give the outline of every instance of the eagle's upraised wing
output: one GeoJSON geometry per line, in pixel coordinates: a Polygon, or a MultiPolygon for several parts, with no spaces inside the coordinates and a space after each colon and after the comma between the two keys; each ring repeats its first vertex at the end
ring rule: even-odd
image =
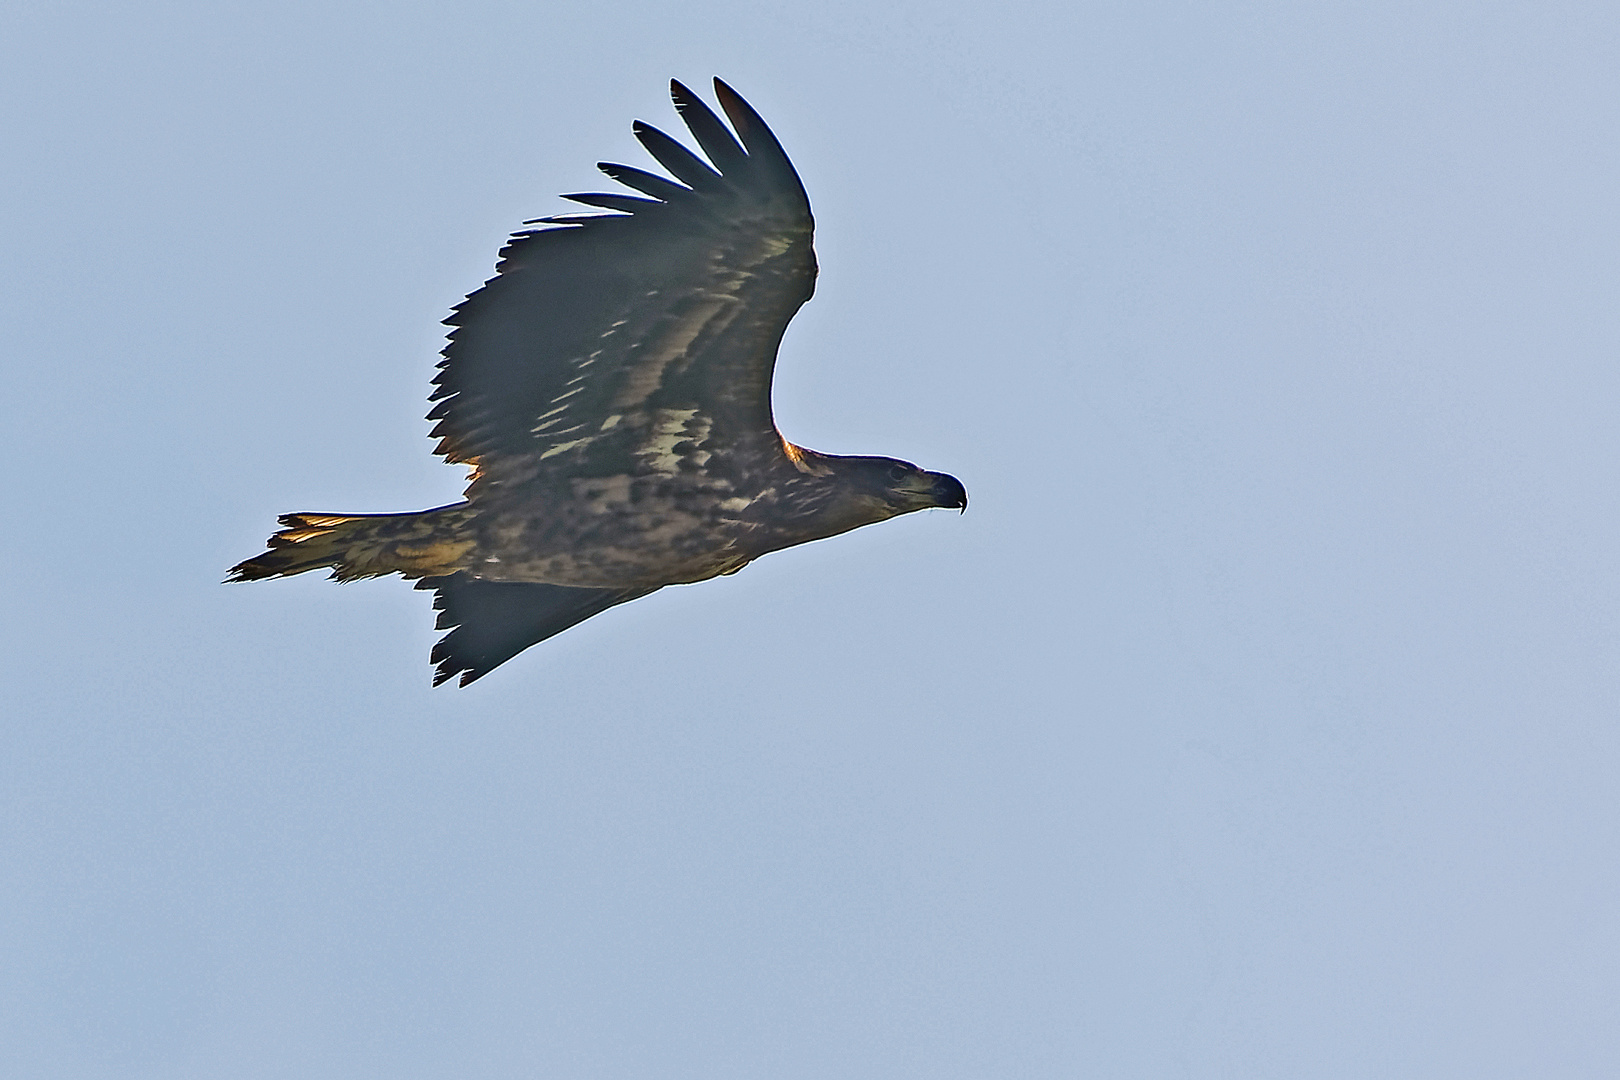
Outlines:
{"type": "Polygon", "coordinates": [[[638,122],[633,130],[645,147],[680,183],[625,166],[602,164],[603,172],[645,195],[583,194],[564,196],[616,214],[555,216],[534,223],[549,226],[514,236],[501,253],[496,276],[456,308],[432,398],[438,454],[477,466],[468,499],[488,498],[499,488],[580,477],[634,474],[670,460],[647,449],[698,437],[708,450],[782,454],[770,409],[770,383],[778,344],[788,321],[814,290],[813,220],[802,184],[777,140],[752,108],[717,78],[716,94],[740,140],[687,87],[672,82],[672,98],[708,163],[660,131],[638,122]]]}

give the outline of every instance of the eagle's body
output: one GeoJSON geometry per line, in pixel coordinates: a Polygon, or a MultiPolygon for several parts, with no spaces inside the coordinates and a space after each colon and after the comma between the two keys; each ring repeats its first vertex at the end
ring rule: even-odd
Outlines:
{"type": "Polygon", "coordinates": [[[956,479],[889,458],[830,456],[794,446],[778,433],[770,409],[770,382],[778,344],[789,320],[814,289],[813,219],[799,179],[763,120],[718,79],[716,91],[741,143],[695,95],[673,83],[674,102],[714,168],[659,131],[637,123],[637,137],[684,185],[626,167],[603,164],[603,171],[653,198],[600,194],[567,197],[618,213],[549,218],[509,241],[493,278],[458,307],[433,396],[439,454],[475,469],[463,502],[433,510],[395,515],[287,514],[268,551],[233,568],[233,581],[328,568],[341,580],[398,572],[436,591],[440,628],[454,628],[434,650],[437,683],[459,673],[463,686],[528,646],[596,613],[664,586],[733,573],[760,555],[929,506],[966,507],[966,494],[956,479]]]}

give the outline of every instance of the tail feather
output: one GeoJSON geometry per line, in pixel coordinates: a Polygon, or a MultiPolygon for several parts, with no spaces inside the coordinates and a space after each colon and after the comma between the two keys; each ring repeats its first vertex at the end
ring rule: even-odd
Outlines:
{"type": "Polygon", "coordinates": [[[226,581],[239,582],[291,575],[329,567],[333,580],[350,581],[398,572],[411,579],[454,572],[477,542],[464,527],[470,520],[463,503],[454,505],[416,513],[349,515],[310,513],[285,514],[278,519],[283,528],[268,539],[269,550],[232,567],[226,581]]]}

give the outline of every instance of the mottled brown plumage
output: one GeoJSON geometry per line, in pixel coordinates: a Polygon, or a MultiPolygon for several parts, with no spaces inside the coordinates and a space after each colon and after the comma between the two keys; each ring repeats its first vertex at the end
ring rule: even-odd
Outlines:
{"type": "Polygon", "coordinates": [[[462,686],[529,646],[607,608],[661,588],[734,572],[760,555],[926,507],[966,507],[966,493],[956,479],[889,458],[826,455],[795,446],[780,436],[771,414],[770,385],[778,346],[789,320],[814,290],[811,210],[798,176],[769,128],[741,98],[717,79],[715,92],[737,136],[692,92],[672,82],[675,105],[708,161],[640,121],[633,130],[646,148],[680,183],[618,164],[599,167],[643,195],[579,194],[564,197],[611,213],[541,218],[502,249],[495,277],[456,308],[432,398],[438,454],[474,469],[463,503],[395,515],[287,514],[268,551],[233,568],[230,580],[250,580],[327,567],[338,581],[398,572],[434,592],[440,628],[452,630],[434,649],[435,684],[459,674],[462,686]]]}

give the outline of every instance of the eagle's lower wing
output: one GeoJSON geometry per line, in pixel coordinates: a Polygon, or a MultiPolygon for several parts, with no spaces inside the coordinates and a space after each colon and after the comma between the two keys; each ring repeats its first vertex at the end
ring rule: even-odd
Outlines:
{"type": "Polygon", "coordinates": [[[415,588],[435,590],[434,607],[439,613],[435,628],[451,631],[432,648],[431,661],[437,665],[433,682],[435,686],[457,675],[463,687],[527,648],[613,606],[647,595],[656,589],[640,588],[623,590],[576,588],[544,584],[481,581],[464,573],[421,579],[415,588]]]}
{"type": "Polygon", "coordinates": [[[496,275],[456,309],[433,396],[438,450],[447,460],[477,465],[469,499],[496,494],[490,488],[589,476],[633,475],[671,460],[658,452],[674,436],[701,431],[711,450],[736,448],[781,454],[770,409],[770,382],[778,344],[788,321],[814,290],[813,220],[803,186],[774,136],[742,98],[716,79],[717,95],[741,141],[690,90],[673,82],[671,96],[709,163],[663,133],[638,122],[635,134],[681,184],[628,167],[604,164],[602,171],[650,197],[597,194],[566,197],[618,213],[541,219],[548,227],[516,235],[502,251],[496,275]]]}

